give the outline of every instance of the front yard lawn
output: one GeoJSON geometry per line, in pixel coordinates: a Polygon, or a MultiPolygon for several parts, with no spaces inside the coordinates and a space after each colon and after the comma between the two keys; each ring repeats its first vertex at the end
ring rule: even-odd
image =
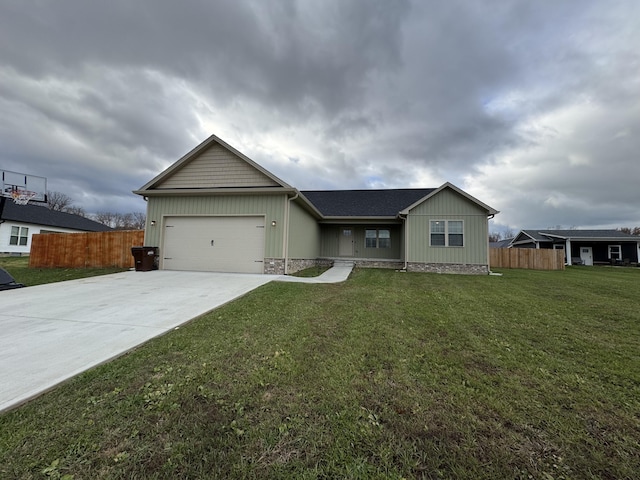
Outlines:
{"type": "Polygon", "coordinates": [[[43,284],[77,279],[126,271],[126,269],[116,267],[106,268],[85,268],[81,269],[61,268],[29,268],[29,257],[25,256],[23,257],[0,257],[0,266],[12,275],[18,283],[22,283],[26,286],[33,286],[43,284]]]}
{"type": "Polygon", "coordinates": [[[505,270],[503,277],[415,274],[381,270],[356,270],[346,283],[334,285],[271,283],[116,360],[81,375],[24,406],[0,416],[0,478],[222,478],[516,478],[520,479],[637,478],[640,462],[640,269],[570,268],[556,272],[505,270]]]}

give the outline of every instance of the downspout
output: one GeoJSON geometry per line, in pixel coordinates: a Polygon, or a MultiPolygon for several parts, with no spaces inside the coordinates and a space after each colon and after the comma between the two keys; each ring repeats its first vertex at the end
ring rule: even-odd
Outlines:
{"type": "MultiPolygon", "coordinates": [[[[491,269],[491,264],[490,266],[491,260],[491,252],[489,240],[488,235],[487,234],[487,261],[488,273],[490,275],[492,274],[491,269]]],[[[489,214],[487,218],[487,232],[488,234],[488,221],[494,218],[496,214],[489,214]]]]}
{"type": "Polygon", "coordinates": [[[408,264],[409,248],[409,244],[408,219],[408,214],[404,216],[401,214],[397,215],[403,220],[404,224],[404,232],[405,242],[404,263],[403,270],[407,272],[408,264]]]}
{"type": "Polygon", "coordinates": [[[299,196],[299,192],[296,191],[296,193],[293,197],[289,197],[286,202],[285,222],[284,235],[284,244],[283,248],[284,252],[284,263],[285,261],[284,270],[284,274],[288,276],[288,266],[289,254],[288,250],[289,246],[289,241],[290,213],[290,209],[291,201],[296,200],[299,196]]]}

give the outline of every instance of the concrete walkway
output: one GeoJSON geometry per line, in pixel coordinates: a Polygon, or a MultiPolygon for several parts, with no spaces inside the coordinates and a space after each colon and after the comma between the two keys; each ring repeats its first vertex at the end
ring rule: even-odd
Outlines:
{"type": "Polygon", "coordinates": [[[340,262],[336,261],[333,267],[326,271],[318,277],[308,277],[282,276],[277,279],[280,281],[303,283],[339,283],[347,280],[354,266],[353,262],[340,262]]]}
{"type": "Polygon", "coordinates": [[[253,289],[272,281],[283,281],[309,283],[332,283],[346,280],[353,266],[338,265],[317,278],[301,278],[285,276],[168,271],[137,272],[133,271],[5,291],[0,291],[0,412],[19,405],[77,374],[110,360],[193,319],[244,295],[253,289]]]}

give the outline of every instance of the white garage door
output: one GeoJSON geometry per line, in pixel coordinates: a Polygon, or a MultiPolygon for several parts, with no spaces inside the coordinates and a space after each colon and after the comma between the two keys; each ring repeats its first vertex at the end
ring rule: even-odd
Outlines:
{"type": "Polygon", "coordinates": [[[203,271],[249,273],[263,273],[264,255],[264,240],[265,228],[264,217],[208,217],[167,217],[165,221],[162,257],[163,261],[162,268],[169,270],[203,271]]]}

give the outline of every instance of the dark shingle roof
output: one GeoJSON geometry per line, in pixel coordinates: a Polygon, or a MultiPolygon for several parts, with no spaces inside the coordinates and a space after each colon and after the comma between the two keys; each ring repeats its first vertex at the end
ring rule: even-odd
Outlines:
{"type": "Polygon", "coordinates": [[[304,191],[300,192],[325,216],[330,217],[395,217],[401,211],[433,192],[434,188],[426,189],[400,189],[378,190],[345,190],[323,191],[304,191]]]}
{"type": "Polygon", "coordinates": [[[46,226],[93,232],[94,231],[107,231],[112,230],[112,228],[81,216],[57,211],[50,210],[48,207],[31,204],[23,205],[18,205],[9,199],[4,198],[0,198],[0,207],[4,202],[4,207],[0,212],[0,219],[10,221],[46,226]]]}
{"type": "Polygon", "coordinates": [[[638,238],[618,230],[610,229],[599,230],[593,229],[548,230],[534,230],[528,229],[522,231],[537,241],[549,241],[553,238],[567,238],[594,239],[615,238],[635,240],[638,238]]]}
{"type": "Polygon", "coordinates": [[[507,248],[511,243],[514,239],[512,238],[507,238],[509,239],[505,239],[495,242],[490,242],[490,247],[493,248],[507,248]]]}
{"type": "MultiPolygon", "coordinates": [[[[523,233],[527,235],[537,241],[548,241],[549,239],[548,237],[544,236],[539,233],[542,230],[532,230],[528,229],[526,230],[522,230],[521,233],[523,233]]],[[[522,235],[518,235],[515,240],[529,240],[526,238],[522,238],[522,235]]]]}
{"type": "Polygon", "coordinates": [[[547,234],[565,238],[629,238],[631,235],[620,231],[611,229],[603,230],[590,230],[575,229],[571,230],[538,230],[542,235],[547,234]]]}

